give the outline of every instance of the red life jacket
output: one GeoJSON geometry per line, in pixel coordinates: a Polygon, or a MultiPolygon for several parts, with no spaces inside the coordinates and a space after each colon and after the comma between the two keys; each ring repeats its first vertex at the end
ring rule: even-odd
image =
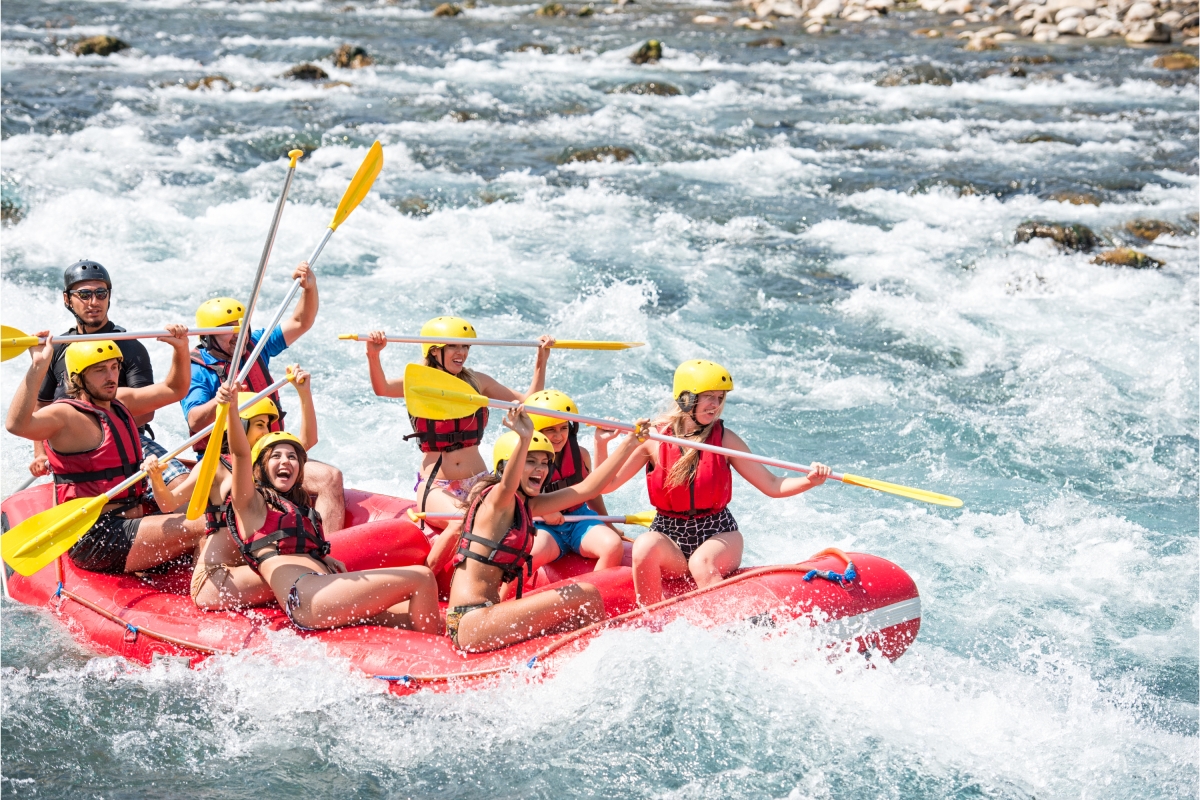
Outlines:
{"type": "MultiPolygon", "coordinates": [[[[702,451],[694,478],[690,483],[666,488],[666,477],[683,453],[683,447],[664,442],[659,444],[657,467],[652,461],[646,466],[649,500],[659,513],[671,518],[692,518],[718,513],[729,504],[732,493],[732,475],[729,461],[724,455],[702,451]]],[[[718,420],[704,443],[721,446],[724,432],[723,421],[718,420]]],[[[670,433],[664,426],[658,433],[670,433]]]]}
{"type": "Polygon", "coordinates": [[[489,417],[488,408],[479,408],[473,415],[461,418],[446,420],[432,420],[409,415],[414,433],[403,437],[405,441],[417,437],[422,452],[449,452],[480,445],[489,417]]]}
{"type": "MultiPolygon", "coordinates": [[[[576,485],[583,481],[588,474],[577,439],[578,423],[570,423],[567,445],[555,456],[553,468],[549,479],[543,486],[541,493],[545,494],[576,485]]],[[[563,513],[572,513],[582,508],[584,504],[580,504],[572,508],[566,509],[563,513]]]]}
{"type": "MultiPolygon", "coordinates": [[[[96,418],[102,428],[102,442],[95,449],[79,453],[64,454],[54,450],[47,440],[44,444],[50,468],[53,473],[57,501],[60,505],[74,498],[99,496],[110,490],[140,470],[143,456],[139,432],[133,416],[123,404],[116,400],[111,401],[111,414],[89,402],[67,398],[54,400],[54,404],[65,404],[96,418]]],[[[146,492],[146,483],[144,479],[112,499],[113,501],[128,500],[132,504],[140,500],[146,492]]]]}
{"type": "Polygon", "coordinates": [[[226,502],[225,517],[230,523],[229,528],[249,565],[257,572],[264,560],[279,555],[308,555],[318,559],[330,553],[331,545],[324,539],[323,526],[319,515],[312,507],[295,505],[287,499],[273,493],[262,495],[267,504],[267,514],[263,526],[247,537],[241,532],[232,507],[232,498],[226,502]]]}
{"type": "MultiPolygon", "coordinates": [[[[211,371],[217,376],[219,383],[225,383],[231,362],[227,359],[205,348],[196,348],[191,351],[190,358],[191,362],[211,371]],[[213,363],[207,362],[201,353],[201,349],[212,358],[218,359],[213,363]]],[[[256,394],[265,389],[273,383],[273,379],[261,355],[247,373],[245,390],[256,394]]],[[[280,400],[278,390],[269,396],[281,414],[278,419],[270,423],[269,430],[273,432],[284,430],[283,422],[285,415],[280,400]]],[[[204,454],[210,437],[204,437],[193,446],[196,454],[204,454]]],[[[256,342],[251,340],[243,355],[243,362],[250,356],[256,342]]],[[[195,434],[195,430],[189,432],[195,434]]]]}
{"type": "Polygon", "coordinates": [[[463,567],[467,558],[502,570],[502,582],[509,582],[517,578],[517,599],[522,596],[525,573],[532,577],[532,560],[531,553],[535,539],[535,532],[526,499],[522,493],[517,493],[517,512],[513,525],[499,542],[473,535],[473,529],[476,513],[484,498],[497,485],[492,485],[483,490],[466,513],[463,530],[453,562],[455,568],[463,567]],[[472,543],[483,545],[491,550],[487,555],[480,555],[470,549],[472,543]]]}

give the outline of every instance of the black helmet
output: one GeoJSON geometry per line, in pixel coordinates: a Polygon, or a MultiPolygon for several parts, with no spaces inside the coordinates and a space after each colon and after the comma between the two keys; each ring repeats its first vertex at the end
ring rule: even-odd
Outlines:
{"type": "Polygon", "coordinates": [[[88,280],[102,280],[111,292],[112,286],[111,278],[106,268],[97,262],[86,260],[80,260],[66,268],[64,272],[64,291],[68,291],[77,283],[88,280]]]}

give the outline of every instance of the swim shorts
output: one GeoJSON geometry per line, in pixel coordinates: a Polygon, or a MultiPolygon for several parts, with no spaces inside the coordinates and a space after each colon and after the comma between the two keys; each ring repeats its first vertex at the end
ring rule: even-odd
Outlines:
{"type": "Polygon", "coordinates": [[[114,513],[102,513],[95,524],[67,553],[75,566],[85,570],[104,573],[124,573],[126,562],[135,540],[142,518],[129,519],[114,513]]]}
{"type": "Polygon", "coordinates": [[[559,550],[560,556],[569,552],[579,554],[582,540],[593,526],[605,524],[598,519],[599,514],[585,504],[579,509],[565,514],[572,516],[586,516],[597,517],[597,519],[585,520],[574,522],[565,522],[559,525],[549,525],[543,522],[535,523],[537,529],[546,531],[554,540],[559,550]]]}
{"type": "Polygon", "coordinates": [[[738,531],[737,522],[727,508],[716,513],[700,517],[686,518],[667,517],[662,514],[656,514],[649,530],[661,533],[669,538],[679,546],[686,559],[690,559],[693,553],[707,540],[720,533],[738,531]]]}
{"type": "Polygon", "coordinates": [[[488,601],[480,604],[458,606],[448,609],[446,619],[446,630],[456,647],[462,648],[458,641],[458,632],[461,621],[468,613],[476,610],[493,606],[492,602],[488,601]]]}
{"type": "MultiPolygon", "coordinates": [[[[163,465],[162,477],[164,484],[168,485],[177,478],[189,474],[189,470],[183,463],[176,459],[171,459],[163,465]]],[[[143,431],[140,438],[144,456],[154,455],[160,459],[167,454],[167,450],[143,431]]]]}

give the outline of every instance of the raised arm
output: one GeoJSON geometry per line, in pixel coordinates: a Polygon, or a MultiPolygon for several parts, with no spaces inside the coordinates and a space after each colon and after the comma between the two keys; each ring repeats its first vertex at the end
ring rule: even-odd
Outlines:
{"type": "MultiPolygon", "coordinates": [[[[307,262],[301,262],[293,273],[293,280],[299,280],[302,292],[290,318],[281,322],[280,327],[285,341],[289,347],[302,335],[312,328],[318,311],[319,301],[315,275],[307,262]]],[[[270,335],[269,331],[263,335],[270,335]]]]}
{"type": "MultiPolygon", "coordinates": [[[[772,473],[761,463],[731,457],[730,462],[733,468],[748,482],[768,497],[779,498],[793,496],[824,483],[831,471],[828,466],[814,461],[811,466],[812,472],[807,476],[779,476],[772,473]]],[[[722,440],[722,446],[750,453],[750,449],[740,437],[726,427],[722,440]]]]}
{"type": "MultiPolygon", "coordinates": [[[[234,508],[241,523],[251,530],[256,530],[264,524],[266,517],[266,507],[254,484],[250,445],[244,427],[238,423],[227,426],[227,433],[232,466],[231,496],[234,508]]],[[[231,401],[231,397],[237,397],[236,387],[230,387],[229,396],[225,397],[227,406],[231,401]]],[[[235,408],[230,411],[236,416],[237,412],[235,408]]],[[[220,443],[214,442],[209,446],[216,446],[220,443]]]]}
{"type": "Polygon", "coordinates": [[[388,379],[385,374],[380,359],[380,353],[387,346],[386,333],[380,330],[369,332],[366,348],[366,352],[372,389],[377,396],[399,398],[404,398],[404,382],[402,377],[398,379],[388,379]]]}
{"type": "Polygon", "coordinates": [[[24,378],[18,385],[7,414],[5,427],[9,433],[38,442],[51,438],[62,429],[63,423],[52,404],[38,409],[37,395],[53,359],[53,347],[48,330],[36,335],[45,338],[44,345],[30,349],[31,364],[24,378]]]}
{"type": "Polygon", "coordinates": [[[301,410],[301,419],[297,434],[307,452],[318,444],[318,429],[315,408],[311,392],[311,378],[309,373],[296,365],[292,365],[289,369],[295,376],[293,383],[298,394],[301,410]]]}
{"type": "Polygon", "coordinates": [[[529,499],[530,512],[536,515],[558,511],[586,502],[599,495],[604,491],[618,470],[631,456],[639,445],[649,427],[648,420],[638,420],[636,432],[626,437],[606,462],[576,485],[529,499]]]}
{"type": "Polygon", "coordinates": [[[171,345],[174,349],[172,363],[165,380],[145,387],[124,389],[119,398],[135,416],[141,416],[174,402],[180,401],[187,395],[190,384],[191,368],[189,353],[188,328],[180,323],[166,326],[171,335],[157,338],[171,345]]]}
{"type": "Polygon", "coordinates": [[[502,423],[519,435],[519,442],[509,458],[501,479],[494,490],[490,492],[485,500],[496,508],[507,508],[513,501],[520,486],[526,457],[528,453],[528,447],[534,432],[534,425],[522,405],[508,410],[502,423]]]}

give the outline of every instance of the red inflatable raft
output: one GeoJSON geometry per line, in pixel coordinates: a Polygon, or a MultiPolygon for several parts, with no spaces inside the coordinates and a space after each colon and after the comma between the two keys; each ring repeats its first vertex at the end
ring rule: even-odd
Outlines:
{"type": "MultiPolygon", "coordinates": [[[[870,656],[876,652],[894,661],[916,637],[920,624],[920,600],[915,584],[902,569],[881,557],[830,550],[801,563],[744,569],[716,586],[700,591],[689,580],[667,583],[665,601],[643,610],[635,605],[627,551],[625,565],[594,573],[591,562],[576,556],[564,557],[539,571],[527,592],[542,591],[559,582],[583,579],[597,587],[603,596],[607,620],[574,632],[542,637],[489,653],[463,655],[447,638],[375,626],[359,626],[320,632],[297,632],[298,636],[319,638],[331,656],[346,658],[368,675],[388,681],[396,693],[477,685],[506,672],[533,666],[552,671],[557,660],[581,649],[602,630],[620,625],[659,626],[680,618],[707,627],[747,621],[778,628],[799,618],[819,627],[830,641],[870,656]],[[813,570],[844,572],[848,556],[858,573],[848,584],[813,575],[813,570]]],[[[164,572],[145,576],[100,574],[79,570],[65,557],[29,578],[14,574],[7,580],[11,597],[24,604],[46,606],[65,623],[75,638],[89,648],[148,664],[158,657],[183,657],[193,666],[212,655],[231,653],[265,644],[267,632],[293,627],[277,606],[238,612],[203,612],[189,598],[190,565],[173,565],[164,572]]],[[[348,489],[345,529],[330,536],[334,555],[352,570],[423,563],[429,549],[427,539],[405,514],[413,501],[348,489]]],[[[52,483],[19,492],[2,503],[4,531],[53,504],[52,483]]]]}

